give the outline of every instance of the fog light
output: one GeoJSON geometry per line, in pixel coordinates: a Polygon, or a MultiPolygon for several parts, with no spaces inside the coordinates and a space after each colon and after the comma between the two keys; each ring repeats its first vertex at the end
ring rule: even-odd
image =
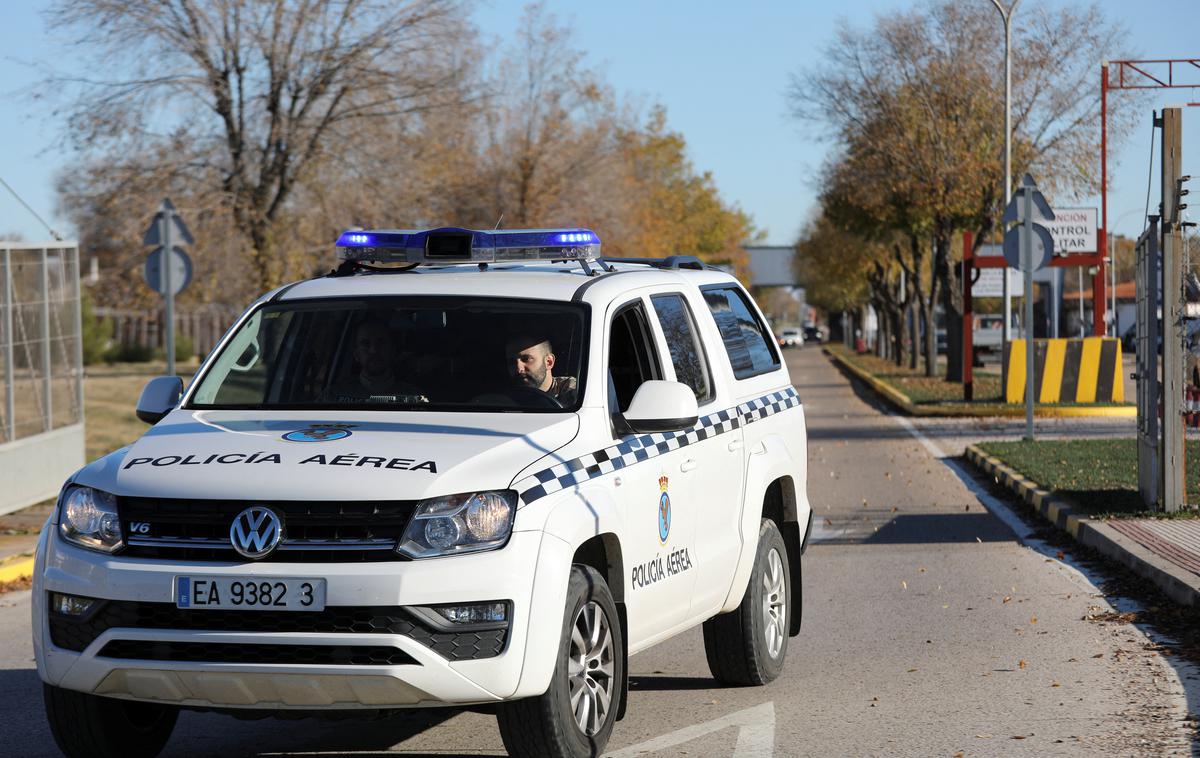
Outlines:
{"type": "Polygon", "coordinates": [[[51,593],[51,609],[56,613],[66,616],[79,617],[85,615],[95,605],[96,600],[92,598],[56,593],[51,593]]]}
{"type": "Polygon", "coordinates": [[[489,602],[465,605],[441,606],[431,609],[448,621],[459,624],[472,624],[502,622],[507,621],[507,602],[489,602]]]}

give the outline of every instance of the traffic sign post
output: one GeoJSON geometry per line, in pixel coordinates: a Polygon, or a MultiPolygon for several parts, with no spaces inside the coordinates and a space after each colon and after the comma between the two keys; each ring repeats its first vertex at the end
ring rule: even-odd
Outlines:
{"type": "Polygon", "coordinates": [[[1036,389],[1034,336],[1033,331],[1033,271],[1049,264],[1054,252],[1054,241],[1048,229],[1036,221],[1054,221],[1055,215],[1030,174],[1026,174],[1016,193],[1005,209],[1002,220],[1005,224],[1019,221],[1019,226],[1008,231],[1004,237],[1004,253],[1009,265],[1022,270],[1024,283],[1024,322],[1026,386],[1025,394],[1026,418],[1025,439],[1034,440],[1033,415],[1036,389]]]}
{"type": "Polygon", "coordinates": [[[144,275],[149,286],[164,296],[165,349],[168,375],[176,375],[175,358],[174,297],[187,286],[191,278],[191,261],[183,250],[174,246],[175,240],[187,244],[194,244],[194,238],[169,199],[165,199],[144,235],[143,244],[159,246],[147,259],[144,275]]]}

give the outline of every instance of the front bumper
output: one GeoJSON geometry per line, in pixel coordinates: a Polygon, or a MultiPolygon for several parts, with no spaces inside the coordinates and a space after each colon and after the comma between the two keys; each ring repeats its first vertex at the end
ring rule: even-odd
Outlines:
{"type": "Polygon", "coordinates": [[[570,558],[565,542],[539,532],[515,532],[503,550],[428,560],[339,564],[174,562],[109,556],[64,544],[50,526],[43,535],[35,577],[33,600],[34,646],[41,678],[50,684],[96,694],[201,707],[292,708],[370,708],[485,703],[544,692],[556,647],[560,624],[531,624],[530,619],[561,618],[570,558]],[[319,616],[302,612],[220,611],[199,622],[173,606],[173,578],[181,573],[272,577],[321,576],[327,581],[326,610],[319,616]],[[496,655],[495,634],[484,640],[482,657],[458,650],[455,638],[438,637],[404,614],[407,606],[510,600],[509,624],[496,655]],[[90,619],[105,620],[76,634],[59,621],[52,635],[46,599],[48,591],[112,600],[90,619]],[[253,624],[241,623],[242,616],[258,615],[253,624]],[[551,658],[530,664],[529,657],[551,658]]]}

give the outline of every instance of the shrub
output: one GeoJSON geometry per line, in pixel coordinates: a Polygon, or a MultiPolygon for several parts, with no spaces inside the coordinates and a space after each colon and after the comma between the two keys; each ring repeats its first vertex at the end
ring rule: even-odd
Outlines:
{"type": "Polygon", "coordinates": [[[114,330],[114,326],[111,321],[96,317],[90,298],[86,294],[81,297],[81,338],[83,361],[84,365],[91,365],[105,359],[106,355],[110,348],[114,330]]]}
{"type": "Polygon", "coordinates": [[[104,354],[104,360],[111,363],[116,362],[145,363],[154,360],[155,352],[151,347],[131,343],[127,344],[117,343],[104,354]]]}

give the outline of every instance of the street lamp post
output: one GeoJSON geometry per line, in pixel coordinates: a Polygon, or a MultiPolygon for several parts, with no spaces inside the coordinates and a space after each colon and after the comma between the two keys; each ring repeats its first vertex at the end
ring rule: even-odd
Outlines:
{"type": "MultiPolygon", "coordinates": [[[[1005,125],[1004,141],[1005,147],[1005,195],[1004,208],[1010,203],[1012,193],[1011,162],[1011,22],[1020,0],[1015,0],[1007,7],[998,0],[991,0],[1003,19],[1005,34],[1005,125]]],[[[1002,291],[1004,306],[1004,319],[1002,329],[1003,344],[1007,345],[1011,339],[1010,328],[1012,307],[1009,272],[1005,268],[1002,291]]],[[[1027,338],[1031,338],[1030,325],[1026,324],[1025,329],[1027,338]]],[[[1029,298],[1032,293],[1026,292],[1024,297],[1029,298]]],[[[1007,375],[1005,371],[1004,383],[1006,387],[1007,375]]]]}

